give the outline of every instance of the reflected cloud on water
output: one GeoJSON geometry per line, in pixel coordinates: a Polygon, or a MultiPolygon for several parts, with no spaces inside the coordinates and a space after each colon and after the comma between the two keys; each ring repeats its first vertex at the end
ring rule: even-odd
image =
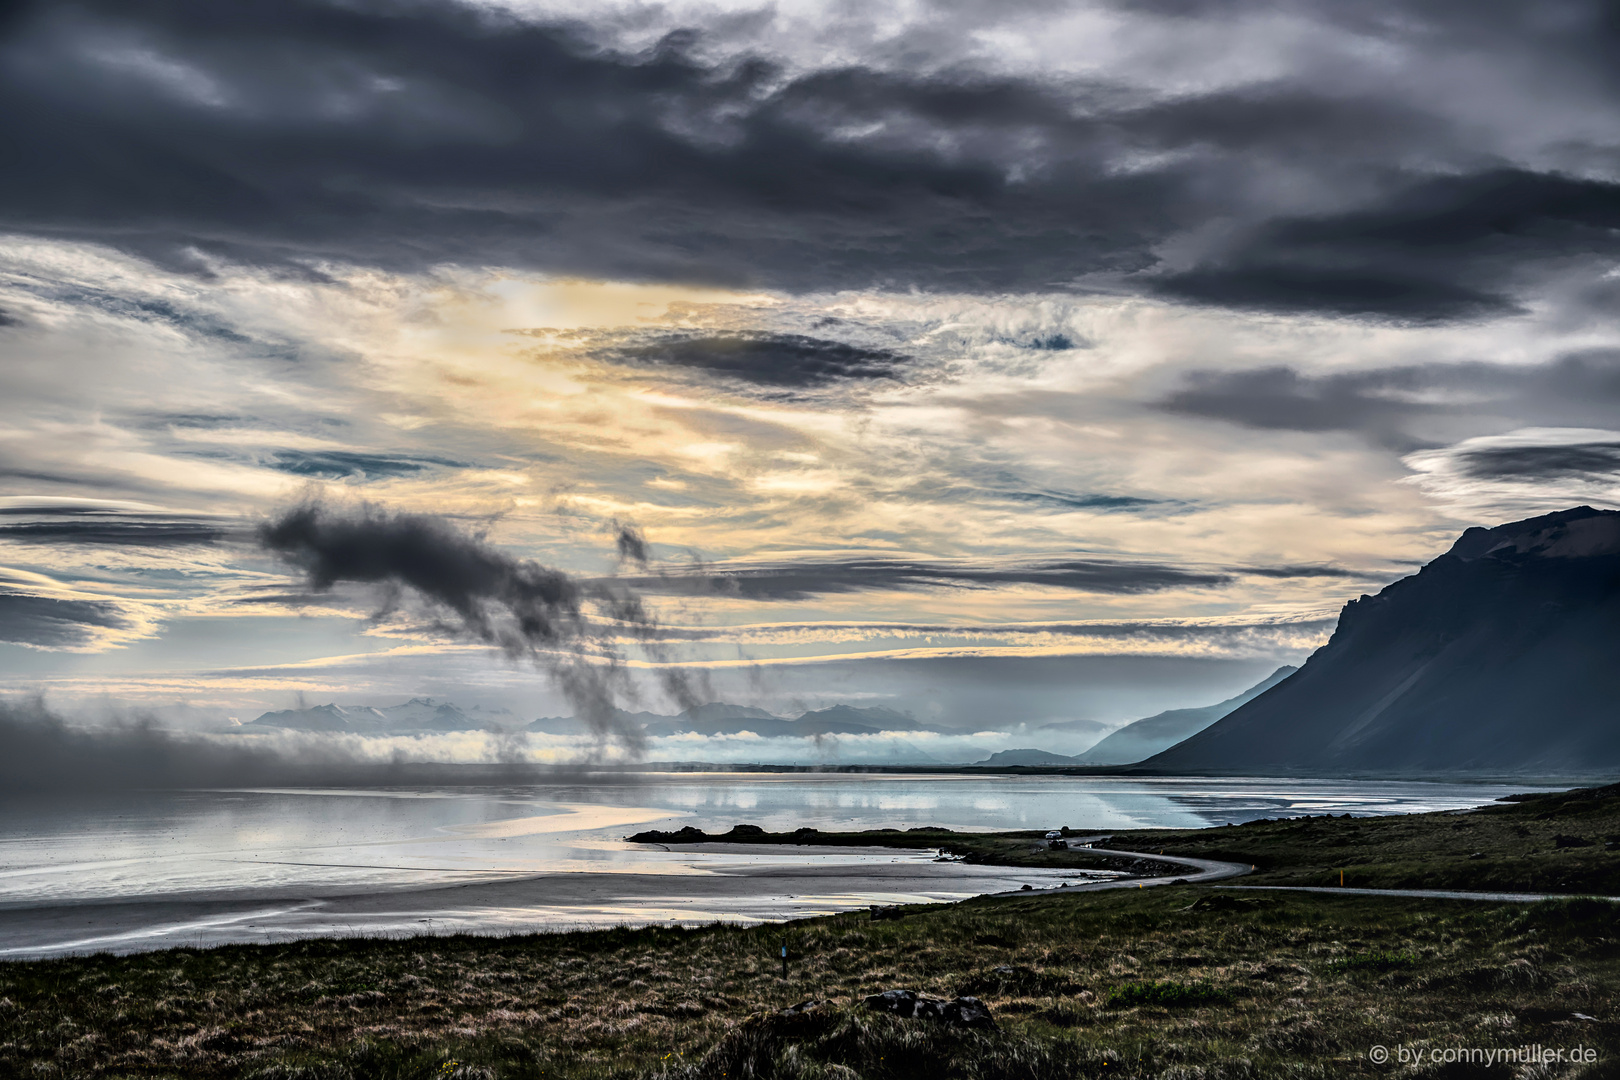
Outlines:
{"type": "Polygon", "coordinates": [[[626,832],[693,825],[715,833],[742,821],[779,832],[809,826],[823,831],[938,826],[959,830],[1047,829],[1065,825],[1083,831],[1199,826],[1304,814],[1385,814],[1461,808],[1483,804],[1528,785],[1245,779],[716,773],[672,774],[487,789],[251,790],[140,793],[94,802],[16,806],[0,822],[0,923],[10,956],[354,933],[505,932],[636,923],[772,920],[878,904],[935,901],[1077,880],[1076,874],[933,863],[930,852],[811,848],[679,850],[623,842],[626,832]]]}

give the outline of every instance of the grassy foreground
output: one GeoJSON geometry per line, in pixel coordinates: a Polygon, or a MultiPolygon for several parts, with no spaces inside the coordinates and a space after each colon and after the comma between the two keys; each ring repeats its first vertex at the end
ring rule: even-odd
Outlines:
{"type": "Polygon", "coordinates": [[[658,929],[513,937],[314,942],[0,965],[0,1075],[20,1077],[256,1077],[266,1080],[630,1077],[776,1078],[1070,1078],[1084,1076],[1197,1078],[1385,1076],[1608,1077],[1620,1051],[1620,942],[1610,904],[1579,900],[1508,906],[1297,894],[1253,897],[1184,885],[1148,890],[975,901],[875,924],[859,913],[760,928],[658,929]],[[1597,1064],[1539,1069],[1375,1066],[1366,1056],[1373,1045],[1443,1052],[1461,1047],[1507,1048],[1533,1044],[1596,1049],[1597,1064]],[[861,996],[892,987],[983,997],[1000,1021],[997,1031],[966,1031],[864,1011],[861,996]],[[775,1010],[814,996],[833,1004],[806,1017],[782,1017],[775,1010]],[[792,955],[789,979],[781,980],[775,950],[785,941],[792,955]]]}
{"type": "Polygon", "coordinates": [[[1255,864],[1258,870],[1245,884],[1339,885],[1341,872],[1345,886],[1620,895],[1620,785],[1516,798],[1512,801],[1465,812],[1366,818],[1312,818],[1261,822],[1203,830],[1143,830],[1114,833],[1108,845],[1131,850],[1147,849],[1255,864]]]}
{"type": "MultiPolygon", "coordinates": [[[[863,912],[764,927],[663,928],[546,935],[326,941],[0,964],[0,1076],[324,1080],[664,1077],[711,1080],[921,1080],[1104,1077],[1216,1080],[1220,1078],[1380,1076],[1620,1077],[1620,913],[1608,902],[1581,899],[1503,904],[1233,891],[1167,884],[1151,890],[1033,895],[909,909],[906,918],[873,922],[863,912]],[[863,996],[891,988],[978,996],[991,1005],[999,1028],[972,1032],[863,1010],[863,996]],[[1482,1063],[1482,1054],[1539,1045],[1565,1061],[1482,1063]],[[830,1003],[803,1015],[781,1016],[780,1009],[812,997],[830,1003]],[[777,949],[790,948],[790,976],[781,979],[777,949]],[[1368,1058],[1375,1045],[1390,1049],[1387,1065],[1368,1058]],[[1597,1061],[1568,1061],[1571,1048],[1592,1052],[1597,1061]]],[[[1335,883],[1341,866],[1352,884],[1413,884],[1433,887],[1608,888],[1620,859],[1605,839],[1620,828],[1620,789],[1599,789],[1458,815],[1265,823],[1222,829],[1114,834],[1119,848],[1256,861],[1263,880],[1335,883]]],[[[1070,858],[1036,850],[1029,835],[949,836],[974,858],[1070,858]]]]}

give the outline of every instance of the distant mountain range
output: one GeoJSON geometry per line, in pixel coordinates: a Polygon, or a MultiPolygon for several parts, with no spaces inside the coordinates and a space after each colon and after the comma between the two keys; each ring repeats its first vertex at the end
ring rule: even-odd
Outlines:
{"type": "Polygon", "coordinates": [[[1487,529],[1470,528],[1442,555],[1411,576],[1345,606],[1333,637],[1298,672],[1192,737],[1143,762],[1140,769],[1181,773],[1420,776],[1452,774],[1609,775],[1620,773],[1620,512],[1581,507],[1487,529]]]}
{"type": "MultiPolygon", "coordinates": [[[[577,734],[586,730],[583,723],[571,717],[547,717],[525,724],[507,710],[462,709],[453,704],[430,698],[415,698],[403,704],[381,708],[333,703],[314,707],[267,712],[236,730],[275,729],[379,735],[490,730],[577,734]]],[[[927,730],[904,713],[880,707],[864,708],[842,705],[804,713],[795,718],[781,717],[759,708],[711,702],[674,715],[618,711],[620,722],[639,726],[649,738],[692,733],[709,736],[751,732],[762,737],[812,737],[927,730]]]]}
{"type": "MultiPolygon", "coordinates": [[[[1038,749],[1017,749],[998,752],[978,764],[993,767],[1030,766],[1034,767],[1132,764],[1168,748],[1209,726],[1285,679],[1299,669],[1285,665],[1254,686],[1234,697],[1210,706],[1170,710],[1128,724],[1118,729],[1087,750],[1077,755],[1065,755],[1038,749]]],[[[1044,725],[1042,731],[1067,732],[1074,729],[1072,722],[1044,725]]]]}
{"type": "MultiPolygon", "coordinates": [[[[657,737],[691,733],[709,736],[734,735],[749,732],[762,737],[813,737],[836,734],[875,734],[883,732],[926,730],[906,714],[879,707],[864,708],[842,705],[804,713],[795,718],[782,717],[758,708],[720,703],[710,703],[694,707],[672,716],[644,712],[632,713],[620,711],[618,715],[622,722],[640,724],[646,736],[657,737]]],[[[532,722],[524,730],[555,733],[570,733],[582,730],[582,726],[571,718],[548,717],[532,722]]]]}
{"type": "Polygon", "coordinates": [[[516,720],[508,710],[485,711],[476,707],[469,713],[452,704],[429,698],[414,698],[402,704],[378,709],[368,706],[340,706],[334,703],[310,708],[266,712],[242,728],[273,728],[320,732],[345,732],[367,734],[446,732],[500,729],[516,720]]]}
{"type": "Polygon", "coordinates": [[[1285,664],[1255,686],[1234,697],[1210,706],[1170,710],[1131,723],[1115,731],[1087,750],[1075,756],[1076,763],[1106,765],[1135,763],[1167,749],[1203,730],[1278,684],[1299,669],[1285,664]]]}

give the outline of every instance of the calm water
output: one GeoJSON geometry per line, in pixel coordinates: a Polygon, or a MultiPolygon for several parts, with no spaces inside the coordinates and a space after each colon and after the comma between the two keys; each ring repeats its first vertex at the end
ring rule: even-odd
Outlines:
{"type": "Polygon", "coordinates": [[[777,919],[879,902],[957,898],[1029,884],[1051,886],[1075,874],[934,864],[929,853],[795,850],[679,852],[623,843],[622,836],[643,828],[694,825],[716,832],[743,821],[773,830],[937,826],[959,829],[1190,827],[1300,814],[1387,814],[1477,806],[1516,790],[1519,786],[1332,781],[831,775],[671,774],[503,788],[426,790],[238,790],[140,794],[90,802],[10,805],[0,817],[0,955],[279,939],[312,934],[527,929],[626,922],[777,919]]]}

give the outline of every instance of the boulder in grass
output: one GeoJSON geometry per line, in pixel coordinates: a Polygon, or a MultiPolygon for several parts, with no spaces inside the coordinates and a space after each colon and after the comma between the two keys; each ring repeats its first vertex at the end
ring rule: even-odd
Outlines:
{"type": "Polygon", "coordinates": [[[995,1027],[995,1023],[987,1006],[976,997],[966,996],[948,1000],[921,996],[911,991],[896,989],[869,996],[864,1001],[866,1008],[905,1018],[923,1018],[941,1021],[958,1027],[973,1028],[995,1027]]]}
{"type": "Polygon", "coordinates": [[[940,1018],[954,1026],[970,1028],[985,1028],[994,1027],[995,1023],[988,1007],[976,997],[966,996],[946,1001],[940,1008],[940,1018]]]}
{"type": "Polygon", "coordinates": [[[1579,836],[1563,834],[1553,836],[1555,847],[1560,849],[1567,848],[1575,848],[1595,846],[1595,842],[1579,836]]]}

